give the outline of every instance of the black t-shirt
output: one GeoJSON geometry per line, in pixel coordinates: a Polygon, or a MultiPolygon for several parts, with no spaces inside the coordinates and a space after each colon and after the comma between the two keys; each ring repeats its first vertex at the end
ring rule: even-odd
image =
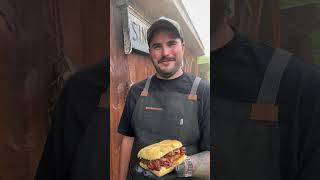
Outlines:
{"type": "MultiPolygon", "coordinates": [[[[320,66],[305,63],[295,56],[292,57],[286,68],[281,81],[276,104],[279,104],[279,114],[281,149],[280,156],[281,176],[283,180],[309,180],[320,179],[320,173],[319,169],[320,165],[320,66]]],[[[227,44],[223,47],[212,52],[213,59],[211,68],[212,93],[213,97],[217,97],[232,101],[241,102],[255,102],[264,76],[265,71],[275,49],[260,43],[253,43],[245,36],[235,32],[234,38],[227,44]]]]}
{"type": "MultiPolygon", "coordinates": [[[[208,81],[201,80],[199,86],[197,90],[197,94],[198,100],[197,99],[198,107],[198,112],[199,124],[201,135],[200,150],[210,150],[209,137],[210,139],[210,124],[209,120],[210,116],[210,87],[208,81]]],[[[125,105],[119,125],[118,132],[126,136],[134,137],[135,133],[131,125],[132,115],[141,92],[144,88],[146,81],[146,79],[135,84],[131,87],[127,96],[125,105]]],[[[189,94],[190,93],[195,76],[185,73],[183,75],[175,79],[171,80],[164,80],[160,79],[155,76],[152,77],[149,89],[150,92],[162,91],[163,92],[177,92],[185,94],[189,94]]]]}
{"type": "Polygon", "coordinates": [[[109,134],[109,109],[99,109],[98,104],[102,93],[106,93],[108,85],[107,83],[109,66],[109,61],[106,59],[94,65],[79,71],[68,79],[60,95],[52,116],[52,123],[47,138],[46,144],[36,173],[35,180],[64,180],[82,179],[107,179],[109,170],[108,164],[109,152],[108,142],[110,138],[106,135],[109,134]]]}

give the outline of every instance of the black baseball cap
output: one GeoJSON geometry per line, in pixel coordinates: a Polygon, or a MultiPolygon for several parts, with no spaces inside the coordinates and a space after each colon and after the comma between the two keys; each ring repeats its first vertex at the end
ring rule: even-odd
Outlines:
{"type": "Polygon", "coordinates": [[[166,17],[162,16],[154,22],[152,24],[147,31],[147,38],[148,44],[149,44],[152,37],[155,31],[162,28],[170,30],[179,36],[179,38],[183,39],[183,37],[179,23],[173,20],[166,17]]]}

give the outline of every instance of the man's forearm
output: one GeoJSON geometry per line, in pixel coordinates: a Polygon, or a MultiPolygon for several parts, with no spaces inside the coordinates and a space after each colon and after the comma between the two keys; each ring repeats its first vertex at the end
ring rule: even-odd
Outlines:
{"type": "Polygon", "coordinates": [[[131,153],[132,145],[134,140],[135,139],[130,137],[124,136],[122,140],[122,142],[120,152],[120,159],[119,178],[121,180],[125,180],[127,176],[128,169],[131,153]]]}
{"type": "Polygon", "coordinates": [[[193,177],[197,177],[205,179],[210,179],[210,151],[203,151],[203,152],[195,154],[191,156],[190,155],[190,159],[193,165],[193,177]]]}

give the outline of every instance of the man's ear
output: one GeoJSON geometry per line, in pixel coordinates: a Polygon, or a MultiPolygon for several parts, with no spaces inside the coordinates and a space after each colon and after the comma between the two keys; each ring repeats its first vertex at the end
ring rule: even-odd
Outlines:
{"type": "Polygon", "coordinates": [[[182,49],[184,53],[185,50],[185,42],[184,41],[180,44],[182,44],[182,49]]]}

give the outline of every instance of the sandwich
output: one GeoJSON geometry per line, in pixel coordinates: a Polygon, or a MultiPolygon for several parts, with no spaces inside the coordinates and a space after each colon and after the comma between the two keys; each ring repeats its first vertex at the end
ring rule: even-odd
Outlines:
{"type": "Polygon", "coordinates": [[[184,147],[183,146],[181,142],[177,140],[164,140],[160,142],[150,145],[143,148],[138,152],[138,157],[140,160],[139,165],[145,169],[150,171],[154,174],[159,177],[161,177],[169,173],[175,169],[175,167],[185,161],[186,157],[186,148],[184,147]]]}

